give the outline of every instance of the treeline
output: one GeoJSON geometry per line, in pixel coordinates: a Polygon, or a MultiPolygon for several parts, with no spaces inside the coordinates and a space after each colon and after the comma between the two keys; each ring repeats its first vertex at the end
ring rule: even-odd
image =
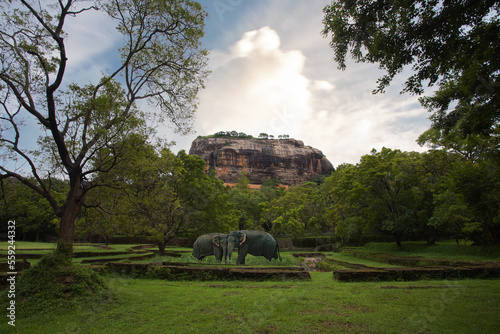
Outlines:
{"type": "MultiPolygon", "coordinates": [[[[215,134],[207,136],[199,136],[199,138],[223,138],[225,137],[240,138],[257,139],[255,137],[242,132],[238,132],[233,130],[234,131],[220,131],[215,133],[215,134]]],[[[273,139],[275,138],[274,135],[269,135],[265,133],[260,133],[258,137],[258,139],[273,139]]],[[[290,139],[290,136],[286,134],[282,134],[284,135],[278,135],[277,138],[280,139],[290,139]]]]}
{"type": "MultiPolygon", "coordinates": [[[[43,241],[55,241],[58,232],[59,220],[47,199],[26,186],[18,180],[13,178],[9,178],[0,180],[0,219],[1,223],[0,233],[7,233],[7,222],[10,220],[16,220],[16,240],[43,241]]],[[[53,192],[55,200],[62,204],[69,189],[69,183],[58,179],[44,179],[43,185],[53,192]]]]}
{"type": "Polygon", "coordinates": [[[406,152],[384,148],[379,152],[375,151],[362,157],[358,164],[344,164],[339,166],[331,176],[285,190],[278,187],[273,189],[265,185],[259,191],[251,192],[244,187],[245,181],[233,190],[231,197],[239,210],[239,220],[240,228],[263,226],[278,235],[285,235],[297,238],[306,234],[332,234],[341,242],[359,242],[367,235],[389,235],[399,246],[403,240],[416,239],[426,240],[430,245],[443,238],[452,238],[477,244],[500,243],[500,171],[496,159],[468,159],[466,155],[446,152],[442,150],[432,150],[426,153],[406,152]]]}
{"type": "MultiPolygon", "coordinates": [[[[86,195],[83,207],[76,221],[76,237],[82,241],[97,240],[107,243],[111,237],[118,235],[145,235],[159,247],[161,254],[165,249],[165,245],[180,235],[193,235],[212,231],[237,229],[236,220],[233,207],[228,199],[228,190],[221,180],[205,173],[205,161],[197,156],[185,154],[184,150],[175,155],[167,148],[158,149],[148,144],[138,145],[135,140],[128,149],[127,158],[114,165],[113,171],[96,172],[93,180],[88,182],[99,184],[86,195]]],[[[17,234],[18,240],[38,240],[40,235],[43,241],[52,241],[56,238],[60,219],[56,217],[47,200],[17,180],[12,178],[0,180],[0,217],[1,221],[16,220],[17,234]]],[[[51,179],[45,182],[58,199],[63,203],[69,190],[69,181],[51,179]]],[[[8,224],[1,224],[3,230],[8,224]]],[[[114,154],[111,150],[105,154],[114,154]]],[[[7,231],[0,230],[0,234],[7,231]]]]}
{"type": "MultiPolygon", "coordinates": [[[[104,242],[117,235],[146,235],[163,250],[167,243],[179,236],[194,237],[202,233],[243,229],[265,229],[278,237],[300,238],[306,235],[333,235],[340,243],[361,242],[366,235],[388,235],[399,245],[405,240],[414,239],[426,240],[430,245],[443,238],[453,238],[458,241],[470,241],[475,244],[500,243],[500,170],[496,159],[470,159],[467,155],[434,150],[425,153],[407,152],[385,148],[362,157],[358,164],[341,164],[331,176],[317,178],[312,181],[285,189],[278,180],[267,180],[259,190],[251,190],[246,176],[242,175],[236,186],[231,189],[213,175],[205,174],[205,160],[181,151],[177,155],[165,148],[158,151],[149,146],[144,146],[113,172],[95,176],[104,186],[95,189],[86,197],[85,208],[77,221],[77,235],[82,239],[99,237],[104,242]]],[[[22,235],[29,234],[32,239],[42,233],[56,233],[57,221],[45,200],[15,180],[9,179],[1,181],[0,214],[3,220],[15,219],[22,235]]],[[[48,186],[58,189],[62,201],[68,188],[67,182],[52,180],[48,186]]]]}

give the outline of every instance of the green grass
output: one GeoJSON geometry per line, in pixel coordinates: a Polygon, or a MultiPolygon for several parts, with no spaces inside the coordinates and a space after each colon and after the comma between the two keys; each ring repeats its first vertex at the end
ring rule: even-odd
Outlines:
{"type": "Polygon", "coordinates": [[[384,253],[400,256],[417,256],[441,258],[447,259],[466,260],[472,261],[477,260],[489,260],[500,261],[500,245],[479,246],[461,245],[457,245],[454,241],[449,240],[438,242],[434,245],[429,245],[424,242],[403,242],[401,248],[398,248],[395,243],[368,243],[362,247],[354,248],[358,250],[371,252],[384,253]]]}
{"type": "MultiPolygon", "coordinates": [[[[19,304],[16,311],[16,327],[7,326],[7,317],[0,323],[0,333],[147,333],[151,332],[172,333],[498,333],[497,324],[500,320],[500,280],[421,281],[408,282],[344,283],[334,281],[331,272],[311,272],[312,281],[255,282],[251,281],[171,281],[127,278],[115,275],[103,276],[115,298],[99,301],[95,298],[89,301],[71,300],[49,305],[45,308],[36,312],[19,304]]],[[[434,246],[409,242],[403,244],[403,250],[392,244],[371,243],[360,249],[373,252],[384,252],[396,255],[417,255],[431,257],[490,260],[498,259],[495,248],[479,250],[475,247],[445,243],[434,246]]],[[[261,257],[247,256],[247,266],[297,265],[300,261],[287,252],[281,252],[282,262],[274,260],[270,263],[261,257]]],[[[376,262],[357,259],[337,253],[324,253],[333,259],[376,267],[389,266],[376,262]]],[[[178,262],[200,263],[187,252],[181,258],[169,257],[157,257],[140,262],[178,262]]],[[[86,251],[102,252],[105,257],[105,250],[87,245],[77,245],[86,251]]],[[[134,245],[111,245],[112,251],[129,250],[134,245]]],[[[6,310],[6,295],[2,291],[0,309],[6,310]]],[[[208,257],[202,262],[215,263],[214,257],[208,257]]],[[[32,243],[20,245],[24,248],[36,248],[32,243]]]]}
{"type": "Polygon", "coordinates": [[[361,259],[350,256],[340,253],[333,253],[328,256],[327,259],[331,259],[356,264],[360,264],[376,268],[384,268],[401,267],[399,266],[393,265],[385,263],[378,262],[364,259],[361,259]]]}
{"type": "MultiPolygon", "coordinates": [[[[104,244],[86,243],[74,243],[73,247],[75,252],[89,251],[96,252],[126,251],[133,251],[132,247],[138,246],[133,244],[116,244],[108,245],[109,249],[101,247],[97,247],[94,245],[100,246],[104,246],[104,244]]],[[[38,251],[44,249],[50,249],[48,250],[56,249],[57,245],[56,243],[33,242],[19,241],[15,241],[16,251],[23,250],[29,250],[34,249],[38,251]]],[[[0,242],[0,251],[7,251],[10,244],[6,242],[0,242]]],[[[170,247],[169,246],[168,250],[172,249],[173,250],[182,249],[186,250],[186,248],[170,247]]],[[[155,247],[151,249],[158,249],[155,247]]],[[[145,250],[151,250],[149,248],[145,250]]]]}
{"type": "MultiPolygon", "coordinates": [[[[37,314],[31,314],[18,310],[15,332],[22,333],[148,333],[152,332],[171,333],[406,333],[496,333],[500,314],[497,309],[500,302],[500,281],[467,280],[463,281],[434,281],[379,283],[339,283],[332,280],[331,273],[312,273],[313,281],[251,282],[236,281],[232,282],[172,282],[157,280],[129,279],[118,277],[108,277],[107,281],[115,293],[116,299],[103,303],[82,307],[56,307],[37,314]]],[[[5,320],[0,325],[0,333],[7,329],[5,320]]]]}
{"type": "MultiPolygon", "coordinates": [[[[55,249],[56,247],[56,243],[32,242],[21,241],[17,241],[15,242],[16,250],[23,249],[55,249]]],[[[0,251],[4,251],[8,250],[9,242],[5,241],[1,242],[0,243],[0,251]]]]}
{"type": "MultiPolygon", "coordinates": [[[[84,258],[73,258],[72,261],[75,264],[79,264],[84,260],[88,259],[97,260],[104,259],[108,259],[112,260],[109,262],[120,261],[128,261],[129,257],[136,256],[147,255],[145,254],[138,254],[136,255],[132,254],[114,255],[110,255],[102,254],[102,256],[96,256],[84,258]]],[[[88,263],[91,264],[97,264],[95,263],[88,263]]],[[[29,261],[32,262],[31,258],[29,261]]]]}

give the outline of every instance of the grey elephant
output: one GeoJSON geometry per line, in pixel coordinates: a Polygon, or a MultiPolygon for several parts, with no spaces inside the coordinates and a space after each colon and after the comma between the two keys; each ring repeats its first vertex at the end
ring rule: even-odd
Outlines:
{"type": "Polygon", "coordinates": [[[210,233],[199,236],[193,245],[193,251],[192,255],[198,259],[198,260],[202,260],[204,257],[214,255],[217,261],[221,262],[223,257],[225,260],[227,257],[226,253],[227,247],[227,234],[214,233],[210,233]]]}
{"type": "Polygon", "coordinates": [[[227,254],[231,260],[231,254],[234,248],[238,248],[238,256],[236,264],[245,264],[245,258],[248,253],[255,256],[263,256],[268,260],[280,258],[279,253],[279,245],[272,235],[264,231],[252,230],[243,230],[241,231],[233,231],[228,234],[227,241],[227,254]]]}

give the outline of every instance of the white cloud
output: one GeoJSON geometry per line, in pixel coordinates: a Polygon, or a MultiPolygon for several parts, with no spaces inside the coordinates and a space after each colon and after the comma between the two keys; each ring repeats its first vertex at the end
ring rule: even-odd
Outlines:
{"type": "MultiPolygon", "coordinates": [[[[234,130],[241,131],[256,135],[261,132],[279,135],[276,131],[285,131],[290,127],[298,128],[298,122],[306,120],[311,110],[311,81],[303,75],[303,71],[306,59],[300,51],[296,50],[285,51],[280,48],[280,39],[277,32],[267,27],[247,32],[226,52],[217,51],[212,53],[211,61],[214,71],[205,90],[201,93],[197,127],[199,132],[203,134],[211,133],[221,130],[234,130]]],[[[319,83],[318,87],[322,90],[326,87],[325,83],[319,83]]]]}

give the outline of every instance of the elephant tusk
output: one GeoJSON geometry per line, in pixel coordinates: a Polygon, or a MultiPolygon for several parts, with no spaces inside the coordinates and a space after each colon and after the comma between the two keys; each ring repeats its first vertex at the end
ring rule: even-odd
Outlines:
{"type": "Polygon", "coordinates": [[[216,245],[218,247],[220,247],[219,243],[218,245],[217,242],[214,241],[216,240],[212,240],[212,243],[216,245]]]}
{"type": "Polygon", "coordinates": [[[246,234],[244,234],[244,237],[241,243],[240,242],[240,247],[246,240],[246,234]]]}

